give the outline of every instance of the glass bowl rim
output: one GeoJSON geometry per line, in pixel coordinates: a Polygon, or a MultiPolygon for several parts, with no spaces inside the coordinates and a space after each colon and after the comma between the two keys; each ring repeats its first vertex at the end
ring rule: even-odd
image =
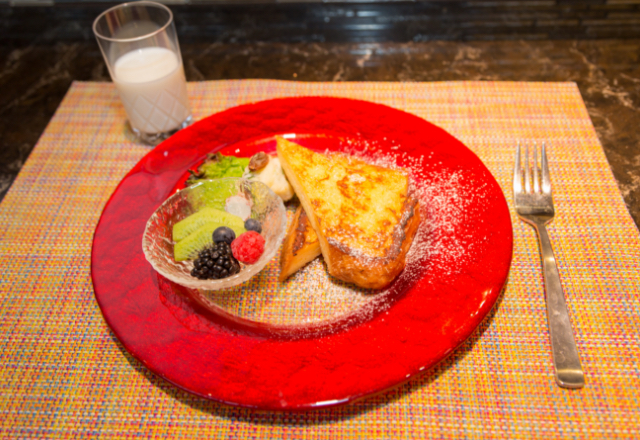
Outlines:
{"type": "Polygon", "coordinates": [[[280,247],[286,234],[287,224],[286,208],[281,198],[277,195],[264,183],[256,180],[250,180],[243,177],[225,177],[216,179],[204,179],[190,186],[177,191],[163,201],[147,220],[142,237],[142,247],[145,258],[157,273],[170,280],[184,287],[201,290],[218,290],[236,286],[247,281],[257,274],[274,258],[280,247]],[[280,220],[273,245],[269,248],[265,247],[264,254],[264,259],[260,264],[244,265],[240,272],[229,277],[215,280],[201,280],[194,277],[183,276],[168,272],[157,264],[156,258],[153,254],[151,246],[148,246],[150,233],[149,229],[156,220],[158,215],[177,198],[183,197],[185,193],[192,191],[207,182],[225,182],[223,181],[244,182],[264,188],[270,200],[275,201],[280,220]]]}

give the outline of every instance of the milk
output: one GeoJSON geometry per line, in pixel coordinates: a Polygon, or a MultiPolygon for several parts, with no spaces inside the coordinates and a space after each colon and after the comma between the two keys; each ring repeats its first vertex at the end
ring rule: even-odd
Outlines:
{"type": "Polygon", "coordinates": [[[147,47],[129,52],[117,59],[113,68],[114,82],[118,90],[124,105],[132,127],[143,133],[153,134],[166,132],[177,129],[191,115],[187,94],[185,77],[183,67],[175,53],[168,49],[160,47],[147,47]]]}

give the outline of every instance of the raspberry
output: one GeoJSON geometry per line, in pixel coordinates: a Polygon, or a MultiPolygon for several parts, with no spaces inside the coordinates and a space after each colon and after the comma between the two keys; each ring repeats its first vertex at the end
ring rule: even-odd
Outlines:
{"type": "Polygon", "coordinates": [[[239,236],[232,242],[231,247],[233,255],[237,260],[247,264],[253,264],[258,260],[264,251],[265,240],[260,234],[254,231],[247,231],[239,236]]]}

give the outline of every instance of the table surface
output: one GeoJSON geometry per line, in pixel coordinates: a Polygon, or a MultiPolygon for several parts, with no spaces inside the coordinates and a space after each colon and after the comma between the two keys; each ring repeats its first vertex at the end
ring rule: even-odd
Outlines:
{"type": "MultiPolygon", "coordinates": [[[[572,81],[578,85],[625,202],[637,225],[640,220],[640,116],[640,0],[620,2],[595,1],[588,5],[547,2],[420,2],[416,4],[366,4],[345,6],[325,4],[214,6],[174,6],[186,73],[188,81],[255,78],[312,81],[428,81],[461,80],[572,81]]],[[[0,64],[4,66],[0,83],[0,198],[5,194],[73,80],[109,81],[109,76],[90,30],[92,20],[105,8],[105,4],[46,8],[1,8],[0,64]]]]}

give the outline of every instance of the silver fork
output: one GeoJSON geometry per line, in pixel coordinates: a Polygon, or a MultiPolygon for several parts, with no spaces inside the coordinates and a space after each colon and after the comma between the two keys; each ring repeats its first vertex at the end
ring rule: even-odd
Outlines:
{"type": "Polygon", "coordinates": [[[528,145],[524,150],[524,167],[521,166],[521,148],[518,142],[514,171],[513,187],[516,212],[521,219],[535,228],[538,236],[542,258],[549,330],[553,358],[557,382],[559,386],[567,388],[580,388],[584,386],[584,376],[578,354],[562,288],[554,254],[545,225],[552,221],[554,215],[554,211],[548,165],[544,142],[541,149],[541,166],[538,170],[537,148],[534,142],[533,150],[533,163],[530,170],[528,145]]]}

